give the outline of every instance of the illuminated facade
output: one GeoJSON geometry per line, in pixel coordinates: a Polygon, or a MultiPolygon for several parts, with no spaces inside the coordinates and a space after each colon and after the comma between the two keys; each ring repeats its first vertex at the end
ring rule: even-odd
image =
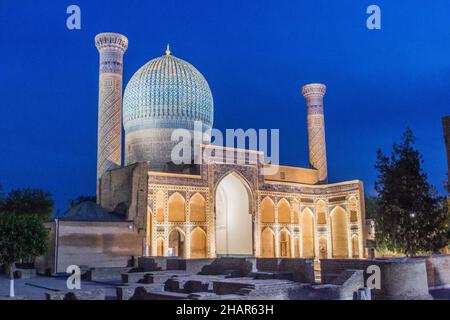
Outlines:
{"type": "Polygon", "coordinates": [[[357,180],[331,184],[327,183],[327,170],[323,98],[326,86],[319,84],[310,84],[302,88],[307,107],[309,153],[311,168],[297,168],[280,166],[277,174],[264,174],[263,170],[266,166],[262,152],[240,149],[231,149],[210,145],[207,137],[194,147],[209,155],[202,164],[174,169],[171,159],[171,151],[174,145],[171,136],[173,130],[181,128],[195,133],[194,121],[202,121],[201,133],[213,126],[213,98],[206,80],[197,69],[187,62],[173,56],[168,48],[166,54],[150,61],[136,72],[125,89],[123,105],[123,123],[125,131],[125,167],[108,170],[101,177],[98,195],[100,206],[112,211],[125,207],[128,220],[132,221],[142,239],[144,255],[159,256],[177,256],[185,258],[212,258],[221,255],[271,257],[364,258],[365,229],[364,195],[362,182],[357,180]]]}

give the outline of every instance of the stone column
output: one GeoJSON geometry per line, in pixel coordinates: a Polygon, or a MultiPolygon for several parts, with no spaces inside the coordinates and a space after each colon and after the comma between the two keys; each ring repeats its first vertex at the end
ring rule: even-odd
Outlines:
{"type": "Polygon", "coordinates": [[[327,183],[327,164],[326,151],[325,132],[324,119],[323,100],[326,90],[326,86],[322,84],[309,84],[302,87],[302,93],[306,100],[307,108],[308,143],[309,145],[309,159],[311,167],[318,170],[319,174],[319,181],[322,183],[327,183]]]}
{"type": "Polygon", "coordinates": [[[99,71],[99,89],[98,112],[98,137],[97,182],[97,202],[100,203],[100,187],[99,182],[103,174],[107,171],[121,166],[122,161],[121,157],[122,149],[122,87],[123,57],[128,45],[128,40],[125,36],[115,33],[100,33],[95,38],[95,43],[98,50],[100,58],[99,71]]]}

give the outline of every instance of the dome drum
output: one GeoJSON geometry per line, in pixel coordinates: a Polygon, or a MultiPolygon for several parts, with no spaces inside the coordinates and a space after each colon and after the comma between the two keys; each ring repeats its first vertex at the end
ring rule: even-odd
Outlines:
{"type": "Polygon", "coordinates": [[[183,60],[170,55],[170,51],[165,55],[149,61],[136,72],[127,84],[124,95],[123,112],[123,123],[125,131],[125,165],[141,162],[149,162],[151,167],[157,170],[163,170],[164,166],[171,161],[171,151],[174,145],[178,143],[171,140],[173,129],[185,129],[191,131],[192,138],[196,120],[202,123],[201,131],[205,132],[213,127],[213,98],[208,84],[204,77],[194,66],[183,60]]]}

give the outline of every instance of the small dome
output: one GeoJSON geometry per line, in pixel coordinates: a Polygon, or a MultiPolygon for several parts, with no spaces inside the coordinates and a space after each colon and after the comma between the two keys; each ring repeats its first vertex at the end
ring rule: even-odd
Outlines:
{"type": "Polygon", "coordinates": [[[67,211],[61,219],[61,220],[74,221],[120,221],[125,219],[116,214],[108,212],[107,210],[101,207],[94,202],[86,201],[87,202],[82,202],[67,211]]]}
{"type": "Polygon", "coordinates": [[[172,56],[169,51],[166,55],[153,59],[140,68],[133,76],[127,84],[124,95],[123,108],[123,120],[125,132],[148,128],[171,127],[171,123],[175,124],[175,128],[180,128],[192,129],[192,121],[201,121],[205,125],[211,128],[213,121],[213,98],[208,83],[200,72],[188,62],[172,56]],[[177,120],[176,124],[172,120],[177,120]]]}

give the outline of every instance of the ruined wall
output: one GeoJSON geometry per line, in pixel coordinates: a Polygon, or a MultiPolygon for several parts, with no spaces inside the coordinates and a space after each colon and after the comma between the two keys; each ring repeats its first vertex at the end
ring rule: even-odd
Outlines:
{"type": "Polygon", "coordinates": [[[127,221],[121,222],[107,222],[59,221],[59,234],[57,246],[57,268],[56,272],[65,272],[67,266],[74,264],[92,267],[126,267],[132,256],[139,256],[143,254],[143,239],[137,232],[132,222],[127,221]]]}
{"type": "Polygon", "coordinates": [[[373,295],[375,299],[387,299],[391,300],[414,299],[430,299],[431,297],[428,292],[427,273],[424,259],[393,258],[395,259],[381,259],[369,260],[347,259],[325,259],[320,261],[322,282],[325,283],[330,283],[343,272],[350,269],[363,270],[365,279],[369,276],[366,272],[368,266],[375,265],[380,268],[380,279],[381,289],[373,289],[373,295]]]}
{"type": "Polygon", "coordinates": [[[314,267],[312,259],[293,259],[271,258],[256,258],[256,264],[258,271],[276,271],[289,272],[293,274],[293,280],[304,283],[315,283],[314,272],[314,267]]]}
{"type": "Polygon", "coordinates": [[[450,255],[435,255],[426,257],[425,258],[427,273],[428,287],[432,288],[433,287],[438,287],[446,285],[450,285],[450,255]]]}
{"type": "Polygon", "coordinates": [[[138,163],[122,168],[109,171],[104,174],[100,182],[100,186],[98,203],[103,207],[111,211],[121,211],[125,204],[127,213],[126,219],[130,220],[135,220],[139,227],[143,227],[145,221],[145,217],[147,202],[147,186],[148,176],[147,178],[148,166],[146,163],[138,163]]]}

